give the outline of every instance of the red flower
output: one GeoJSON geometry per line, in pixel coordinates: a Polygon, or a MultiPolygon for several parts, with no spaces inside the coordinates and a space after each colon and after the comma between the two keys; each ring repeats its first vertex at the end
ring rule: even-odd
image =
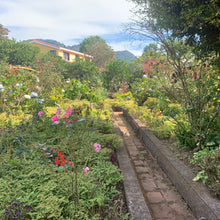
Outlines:
{"type": "Polygon", "coordinates": [[[64,159],[62,159],[62,163],[65,164],[66,160],[64,159]]]}
{"type": "Polygon", "coordinates": [[[56,149],[53,149],[54,152],[56,152],[56,149]]]}
{"type": "Polygon", "coordinates": [[[63,166],[63,163],[60,163],[60,166],[63,166]]]}
{"type": "Polygon", "coordinates": [[[61,156],[62,155],[61,152],[58,152],[58,156],[61,156]]]}
{"type": "Polygon", "coordinates": [[[66,157],[64,155],[60,155],[60,158],[63,159],[66,157]]]}
{"type": "Polygon", "coordinates": [[[59,163],[59,159],[57,158],[55,158],[55,162],[56,164],[59,163]]]}
{"type": "Polygon", "coordinates": [[[67,164],[71,166],[72,165],[72,161],[68,161],[67,164]]]}

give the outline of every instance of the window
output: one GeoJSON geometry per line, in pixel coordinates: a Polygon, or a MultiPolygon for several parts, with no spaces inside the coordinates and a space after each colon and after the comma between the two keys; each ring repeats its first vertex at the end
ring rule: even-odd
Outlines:
{"type": "Polygon", "coordinates": [[[56,55],[56,50],[50,50],[50,52],[52,55],[56,55]]]}
{"type": "Polygon", "coordinates": [[[63,52],[63,59],[67,61],[69,61],[70,55],[69,57],[69,53],[65,52],[63,52]]]}

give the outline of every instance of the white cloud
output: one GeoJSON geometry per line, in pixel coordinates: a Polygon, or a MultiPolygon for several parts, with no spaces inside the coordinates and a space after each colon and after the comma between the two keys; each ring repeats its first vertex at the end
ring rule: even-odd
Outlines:
{"type": "MultiPolygon", "coordinates": [[[[17,40],[24,40],[36,38],[49,39],[53,39],[69,45],[73,45],[77,41],[73,39],[83,39],[92,35],[101,35],[116,34],[122,31],[121,25],[129,21],[131,14],[129,11],[132,7],[131,3],[126,0],[113,0],[109,1],[99,0],[1,0],[0,9],[0,20],[3,25],[7,27],[10,31],[9,37],[14,38],[17,40]]],[[[116,50],[126,50],[126,48],[139,51],[140,49],[129,47],[129,42],[120,43],[110,42],[106,39],[105,40],[116,50]]]]}

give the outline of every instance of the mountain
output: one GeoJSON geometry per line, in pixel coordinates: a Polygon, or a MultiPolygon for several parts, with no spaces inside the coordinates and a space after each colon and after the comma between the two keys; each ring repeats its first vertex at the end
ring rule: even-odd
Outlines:
{"type": "MultiPolygon", "coordinates": [[[[55,40],[49,39],[35,39],[37,40],[52,44],[58,46],[67,48],[64,44],[59,42],[55,40]]],[[[33,40],[32,38],[31,40],[33,40]]]]}
{"type": "MultiPolygon", "coordinates": [[[[77,51],[79,51],[80,47],[80,45],[77,45],[67,46],[64,44],[55,40],[49,39],[35,39],[37,40],[48,43],[58,46],[72,50],[77,51]]],[[[29,41],[34,40],[32,39],[28,39],[30,40],[26,40],[29,41]]]]}
{"type": "Polygon", "coordinates": [[[76,51],[80,51],[80,44],[76,45],[68,46],[66,48],[76,51]]]}
{"type": "Polygon", "coordinates": [[[135,56],[135,55],[130,52],[126,50],[124,51],[118,51],[114,52],[116,53],[116,59],[123,60],[128,61],[126,62],[131,62],[138,57],[135,56]]]}

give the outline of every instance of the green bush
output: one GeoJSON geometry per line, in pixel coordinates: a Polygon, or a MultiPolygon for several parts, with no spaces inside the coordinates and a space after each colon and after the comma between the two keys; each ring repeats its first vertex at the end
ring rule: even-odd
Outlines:
{"type": "Polygon", "coordinates": [[[155,109],[156,110],[160,110],[158,109],[159,103],[159,102],[158,98],[153,97],[149,97],[144,103],[143,106],[145,106],[152,110],[155,109]]]}
{"type": "Polygon", "coordinates": [[[220,193],[220,149],[212,149],[204,148],[204,149],[194,153],[193,159],[190,162],[200,168],[195,178],[194,177],[194,181],[202,180],[202,182],[206,184],[212,192],[213,192],[217,195],[219,195],[220,193]]]}

